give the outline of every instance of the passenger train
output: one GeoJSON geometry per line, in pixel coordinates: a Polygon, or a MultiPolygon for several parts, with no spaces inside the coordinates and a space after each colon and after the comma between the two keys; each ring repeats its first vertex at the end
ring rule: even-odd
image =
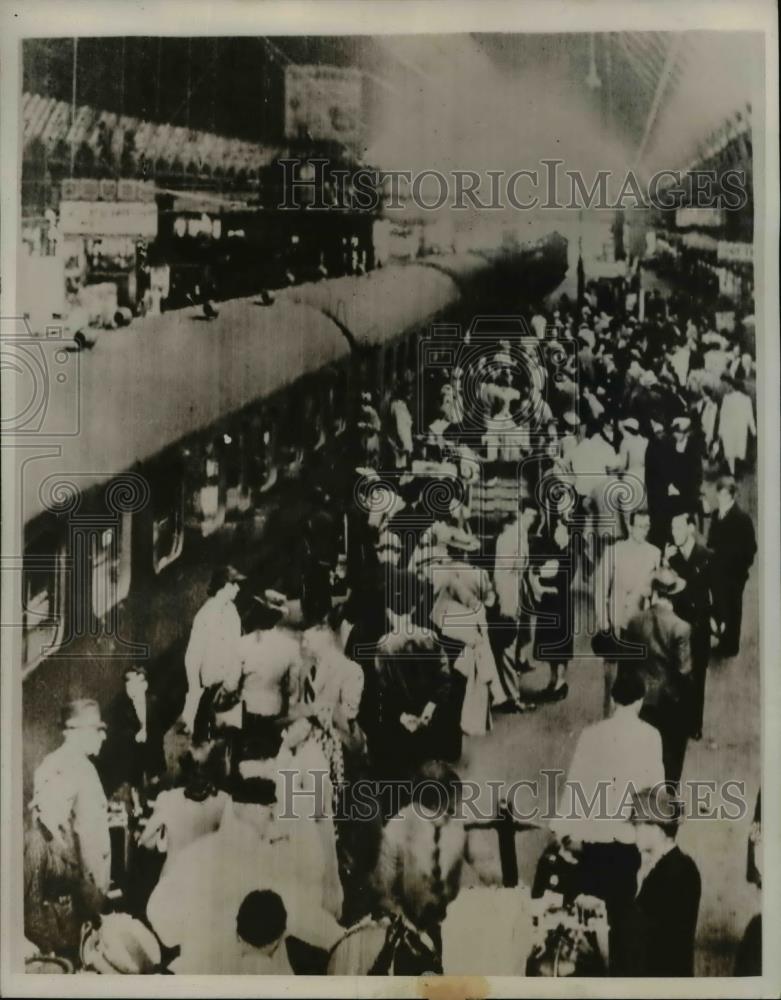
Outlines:
{"type": "MultiPolygon", "coordinates": [[[[58,711],[72,697],[95,697],[104,708],[121,686],[123,669],[132,659],[145,662],[169,724],[178,716],[184,693],[183,653],[194,614],[204,599],[213,567],[229,561],[248,574],[247,595],[271,586],[295,597],[299,583],[301,531],[314,500],[301,481],[345,459],[348,428],[357,411],[361,388],[370,388],[379,405],[399,374],[416,366],[418,339],[435,322],[466,323],[477,307],[518,308],[526,279],[523,256],[469,254],[376,269],[365,275],[301,285],[281,291],[271,304],[242,298],[222,303],[217,319],[207,320],[199,309],[189,308],[136,320],[128,327],[104,333],[94,351],[67,356],[72,385],[51,395],[48,419],[58,431],[57,445],[22,464],[24,538],[22,585],[22,646],[25,798],[29,798],[33,769],[59,741],[58,711]]],[[[567,243],[554,233],[548,265],[549,290],[564,276],[567,243]]]]}

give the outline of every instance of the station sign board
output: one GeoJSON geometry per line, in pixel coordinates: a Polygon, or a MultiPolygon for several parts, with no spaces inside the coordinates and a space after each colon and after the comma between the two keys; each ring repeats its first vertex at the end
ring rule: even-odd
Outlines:
{"type": "Polygon", "coordinates": [[[697,227],[712,228],[717,228],[724,225],[724,212],[721,208],[701,207],[681,207],[676,210],[676,227],[681,228],[697,227]]]}
{"type": "Polygon", "coordinates": [[[718,242],[712,235],[706,233],[694,232],[688,232],[682,235],[682,244],[687,247],[696,249],[712,251],[717,250],[718,242]]]}
{"type": "Polygon", "coordinates": [[[156,237],[158,225],[158,211],[155,202],[89,201],[60,201],[60,231],[67,236],[97,236],[101,235],[132,236],[151,238],[156,237]]]}
{"type": "Polygon", "coordinates": [[[61,185],[61,200],[66,201],[103,201],[154,202],[156,191],[155,182],[130,178],[65,178],[61,185]]]}
{"type": "Polygon", "coordinates": [[[719,241],[717,248],[717,256],[719,261],[742,263],[753,263],[753,244],[746,242],[739,242],[719,241]]]}

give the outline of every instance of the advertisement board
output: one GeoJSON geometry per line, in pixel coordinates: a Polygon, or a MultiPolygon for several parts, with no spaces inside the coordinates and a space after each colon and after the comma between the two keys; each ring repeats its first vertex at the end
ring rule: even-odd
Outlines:
{"type": "Polygon", "coordinates": [[[138,236],[153,238],[157,236],[158,214],[155,202],[91,201],[64,201],[60,202],[60,231],[66,235],[115,235],[138,236]]]}
{"type": "Polygon", "coordinates": [[[63,201],[98,201],[155,202],[156,187],[154,182],[128,178],[115,179],[111,178],[66,178],[62,180],[61,197],[63,201]]]}
{"type": "Polygon", "coordinates": [[[334,141],[350,144],[359,141],[361,133],[363,76],[360,70],[322,65],[308,65],[290,64],[285,69],[285,136],[290,139],[303,138],[334,141]]]}
{"type": "Polygon", "coordinates": [[[680,228],[697,227],[717,228],[724,225],[724,212],[721,208],[701,207],[683,207],[676,210],[676,226],[680,228]]]}
{"type": "Polygon", "coordinates": [[[718,260],[722,261],[744,263],[753,263],[753,244],[740,242],[719,241],[717,249],[718,260]]]}

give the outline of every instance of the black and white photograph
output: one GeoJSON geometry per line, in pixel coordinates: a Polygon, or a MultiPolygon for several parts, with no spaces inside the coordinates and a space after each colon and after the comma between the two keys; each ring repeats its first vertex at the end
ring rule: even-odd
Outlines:
{"type": "Polygon", "coordinates": [[[2,6],[2,288],[3,996],[166,995],[164,976],[180,976],[171,995],[202,996],[207,975],[225,995],[476,997],[501,996],[778,996],[778,790],[778,14],[771,3],[486,4],[432,3],[225,4],[148,3],[2,6]]]}

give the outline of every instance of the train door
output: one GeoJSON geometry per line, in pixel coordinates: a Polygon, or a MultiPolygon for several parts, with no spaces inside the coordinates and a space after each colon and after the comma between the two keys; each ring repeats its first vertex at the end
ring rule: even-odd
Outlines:
{"type": "Polygon", "coordinates": [[[248,484],[252,501],[256,506],[260,504],[261,496],[271,490],[277,482],[278,468],[276,457],[277,430],[278,424],[276,411],[273,404],[264,404],[254,410],[248,420],[246,447],[248,470],[248,484]]]}
{"type": "Polygon", "coordinates": [[[222,435],[217,436],[211,435],[194,443],[189,450],[189,460],[190,524],[198,530],[203,537],[209,536],[224,524],[226,512],[225,493],[225,471],[224,440],[222,435]]]}
{"type": "Polygon", "coordinates": [[[66,540],[56,517],[45,515],[28,528],[22,568],[22,660],[23,676],[33,670],[44,657],[60,646],[65,633],[66,599],[66,540]]]}
{"type": "Polygon", "coordinates": [[[328,410],[331,433],[334,439],[341,437],[347,431],[352,397],[348,369],[346,363],[340,363],[331,370],[329,382],[329,393],[328,410]]]}
{"type": "Polygon", "coordinates": [[[381,405],[383,414],[387,411],[394,389],[396,377],[396,364],[397,352],[400,353],[403,346],[402,344],[397,345],[390,343],[379,350],[383,357],[381,391],[381,405]]]}
{"type": "Polygon", "coordinates": [[[92,611],[96,619],[103,622],[117,605],[127,597],[131,581],[131,552],[133,517],[130,510],[119,514],[114,522],[106,525],[99,531],[94,532],[91,537],[90,554],[90,572],[92,603],[92,611]]]}
{"type": "Polygon", "coordinates": [[[250,461],[249,456],[251,429],[249,418],[243,417],[232,421],[223,436],[223,453],[225,473],[225,497],[226,519],[233,520],[245,514],[251,507],[250,461]]]}
{"type": "Polygon", "coordinates": [[[145,554],[151,549],[151,566],[154,574],[159,575],[182,555],[184,544],[184,532],[186,520],[185,485],[185,469],[182,461],[177,456],[151,464],[148,470],[150,490],[149,523],[148,527],[149,537],[139,541],[139,550],[145,554]]]}
{"type": "Polygon", "coordinates": [[[280,399],[277,407],[279,416],[278,429],[278,444],[279,468],[285,478],[296,478],[302,468],[304,457],[303,431],[305,400],[302,386],[300,382],[291,386],[280,399]]]}

